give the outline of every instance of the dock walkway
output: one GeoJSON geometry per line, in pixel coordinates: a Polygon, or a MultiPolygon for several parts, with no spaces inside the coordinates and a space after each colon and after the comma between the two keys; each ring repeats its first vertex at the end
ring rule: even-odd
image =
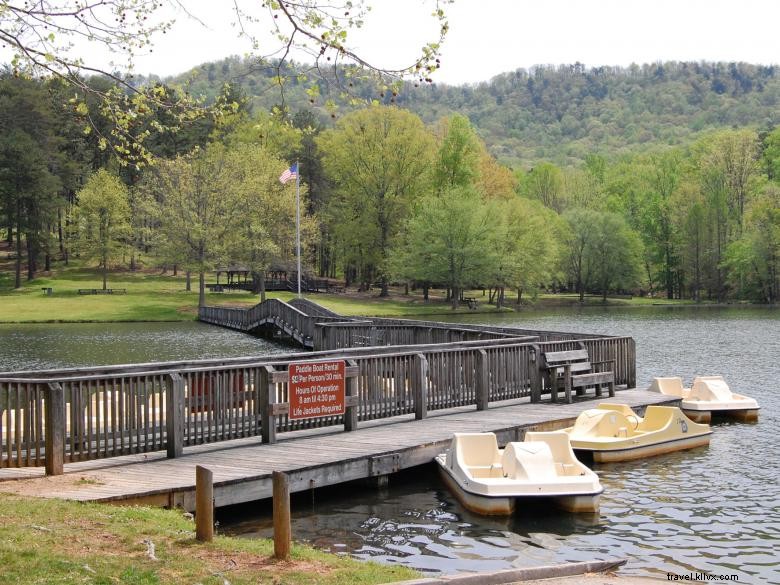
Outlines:
{"type": "MultiPolygon", "coordinates": [[[[521,439],[527,429],[551,430],[569,426],[581,411],[598,403],[594,399],[578,401],[572,404],[532,403],[526,398],[492,405],[488,410],[475,410],[474,405],[439,411],[419,421],[408,415],[363,423],[356,431],[346,432],[337,426],[284,433],[276,444],[262,444],[259,436],[188,447],[181,458],[165,459],[165,451],[65,464],[65,475],[45,478],[41,468],[0,470],[0,491],[82,501],[137,503],[194,509],[195,467],[201,465],[213,470],[215,503],[217,507],[268,498],[272,495],[271,475],[274,470],[289,473],[292,492],[366,478],[377,477],[429,462],[448,445],[453,432],[497,432],[500,444],[521,439]]],[[[621,391],[610,401],[624,403],[641,410],[649,404],[675,404],[679,402],[657,393],[634,389],[621,391]]]]}

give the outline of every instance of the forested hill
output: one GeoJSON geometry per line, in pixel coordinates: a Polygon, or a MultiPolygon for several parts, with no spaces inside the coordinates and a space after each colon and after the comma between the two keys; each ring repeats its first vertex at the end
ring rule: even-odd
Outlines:
{"type": "MultiPolygon", "coordinates": [[[[528,167],[543,159],[565,165],[582,161],[589,152],[609,156],[657,148],[664,145],[683,145],[691,142],[702,132],[718,128],[751,126],[769,130],[780,124],[780,66],[763,66],[740,63],[698,63],[670,62],[638,66],[585,68],[582,64],[542,67],[502,74],[485,83],[461,86],[434,85],[416,88],[408,85],[396,99],[398,104],[413,111],[429,123],[455,111],[467,115],[493,153],[504,163],[528,167]]],[[[279,92],[267,89],[272,70],[253,70],[240,58],[234,57],[217,62],[205,64],[180,77],[176,81],[190,80],[192,92],[213,96],[225,82],[238,83],[251,98],[255,107],[266,109],[280,102],[279,92]]],[[[293,111],[310,107],[309,98],[294,80],[286,89],[285,100],[293,111]]],[[[356,92],[362,96],[380,99],[375,88],[361,87],[356,92]]],[[[320,103],[328,94],[324,87],[320,103]]],[[[388,93],[383,99],[388,103],[391,97],[388,93]]]]}

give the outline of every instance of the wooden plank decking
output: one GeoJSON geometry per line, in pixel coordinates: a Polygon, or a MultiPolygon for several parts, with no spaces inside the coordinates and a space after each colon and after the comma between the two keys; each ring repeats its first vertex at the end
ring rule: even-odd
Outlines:
{"type": "MultiPolygon", "coordinates": [[[[528,428],[551,430],[568,426],[581,411],[596,404],[593,400],[577,401],[573,404],[531,403],[522,398],[478,412],[471,406],[438,412],[420,421],[408,416],[363,423],[357,431],[344,432],[341,427],[330,427],[282,434],[277,444],[261,444],[259,437],[255,437],[186,448],[182,457],[168,460],[162,452],[66,464],[64,476],[43,477],[43,469],[37,468],[0,470],[0,491],[74,500],[180,506],[188,510],[194,510],[195,465],[204,465],[213,471],[215,503],[217,507],[271,497],[271,473],[275,470],[288,472],[292,492],[382,475],[429,462],[448,445],[453,432],[496,432],[500,443],[520,439],[528,428]]],[[[641,410],[649,404],[675,404],[679,402],[661,394],[633,389],[619,392],[617,398],[602,400],[628,404],[641,410]]]]}

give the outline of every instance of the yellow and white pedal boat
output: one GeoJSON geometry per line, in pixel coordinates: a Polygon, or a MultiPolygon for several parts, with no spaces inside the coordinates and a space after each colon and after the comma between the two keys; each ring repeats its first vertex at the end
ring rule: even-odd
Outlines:
{"type": "Polygon", "coordinates": [[[602,403],[596,408],[583,411],[576,420],[574,426],[564,429],[570,438],[572,448],[578,452],[591,453],[595,462],[612,462],[633,460],[666,453],[703,446],[709,443],[711,432],[709,425],[697,423],[691,420],[677,407],[660,406],[652,405],[647,407],[644,418],[638,417],[628,405],[602,403]]]}
{"type": "Polygon", "coordinates": [[[435,458],[441,474],[448,487],[463,506],[474,512],[487,515],[508,515],[514,513],[517,500],[547,498],[558,507],[575,512],[597,512],[602,488],[595,473],[577,460],[569,443],[569,436],[562,431],[548,432],[527,432],[524,442],[509,442],[504,450],[498,448],[495,433],[455,433],[448,450],[435,458]]]}
{"type": "Polygon", "coordinates": [[[709,423],[714,415],[737,419],[744,422],[754,422],[758,420],[759,405],[755,399],[732,392],[722,376],[703,376],[695,378],[691,388],[684,388],[681,377],[655,377],[648,390],[659,392],[665,395],[682,398],[681,404],[683,412],[690,418],[696,422],[709,423]]]}

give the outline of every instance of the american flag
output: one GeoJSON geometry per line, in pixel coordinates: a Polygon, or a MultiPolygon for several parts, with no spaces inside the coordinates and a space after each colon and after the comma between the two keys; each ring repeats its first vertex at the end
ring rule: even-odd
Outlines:
{"type": "Polygon", "coordinates": [[[299,164],[295,163],[288,169],[283,172],[279,178],[279,180],[282,184],[286,184],[289,181],[297,178],[298,169],[298,165],[299,164]]]}

